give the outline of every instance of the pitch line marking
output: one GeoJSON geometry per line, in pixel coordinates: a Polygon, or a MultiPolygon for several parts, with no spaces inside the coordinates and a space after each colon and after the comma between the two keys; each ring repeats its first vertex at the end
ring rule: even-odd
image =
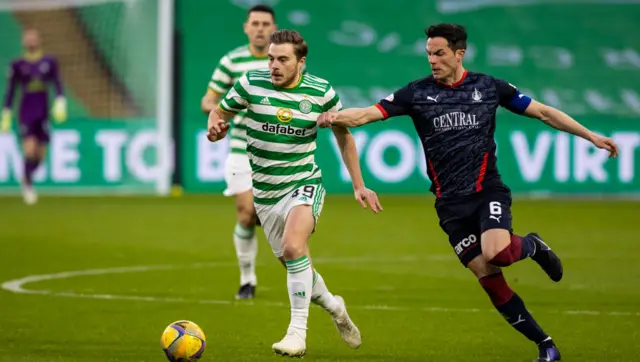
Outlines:
{"type": "MultiPolygon", "coordinates": [[[[119,300],[177,303],[189,303],[231,305],[263,305],[273,307],[285,307],[290,305],[282,302],[262,301],[240,302],[229,300],[197,300],[181,298],[163,298],[147,296],[122,295],[112,294],[95,294],[28,289],[23,287],[27,284],[50,280],[68,279],[81,276],[88,276],[170,270],[213,268],[236,266],[236,262],[212,262],[210,263],[197,263],[190,265],[161,265],[137,266],[94,269],[71,271],[49,274],[33,275],[4,282],[0,287],[6,291],[21,294],[34,294],[86,299],[119,300]]],[[[349,305],[350,309],[389,311],[411,311],[463,313],[497,312],[493,309],[429,307],[414,308],[386,305],[349,305]]],[[[632,312],[581,310],[545,310],[546,313],[570,315],[640,317],[640,312],[632,312]]],[[[340,263],[348,262],[353,263],[382,262],[389,262],[389,259],[373,258],[315,258],[314,262],[321,264],[340,263]]],[[[392,260],[395,262],[403,262],[425,259],[425,257],[418,258],[413,256],[409,256],[392,260]]],[[[446,260],[449,255],[430,255],[427,259],[434,260],[446,260]]]]}

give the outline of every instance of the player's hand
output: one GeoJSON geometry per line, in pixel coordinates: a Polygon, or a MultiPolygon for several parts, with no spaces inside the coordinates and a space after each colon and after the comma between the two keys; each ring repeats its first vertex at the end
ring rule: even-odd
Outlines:
{"type": "Polygon", "coordinates": [[[65,122],[67,117],[66,106],[66,101],[64,97],[57,97],[54,102],[53,109],[52,111],[54,120],[57,123],[61,123],[65,122]]]}
{"type": "Polygon", "coordinates": [[[230,127],[229,123],[224,122],[208,129],[207,137],[210,142],[216,142],[226,137],[228,131],[230,127]]]}
{"type": "Polygon", "coordinates": [[[372,211],[377,214],[378,212],[383,211],[383,209],[378,199],[377,194],[373,191],[365,187],[354,191],[355,199],[360,203],[363,208],[367,208],[367,203],[371,207],[372,211]]]}
{"type": "MultiPolygon", "coordinates": [[[[215,142],[225,137],[230,126],[229,123],[219,118],[210,116],[208,120],[208,128],[207,137],[210,142],[215,142]]],[[[211,112],[214,113],[214,111],[211,112]]]]}
{"type": "Polygon", "coordinates": [[[2,114],[0,122],[0,132],[6,132],[10,130],[11,128],[11,110],[6,108],[2,110],[2,114]]]}
{"type": "Polygon", "coordinates": [[[595,134],[592,142],[595,146],[601,149],[606,149],[609,153],[609,158],[613,158],[617,157],[619,152],[617,143],[610,138],[609,138],[595,134]]]}
{"type": "Polygon", "coordinates": [[[333,112],[324,112],[318,117],[317,122],[318,127],[325,128],[330,128],[333,124],[337,117],[337,113],[333,112]]]}

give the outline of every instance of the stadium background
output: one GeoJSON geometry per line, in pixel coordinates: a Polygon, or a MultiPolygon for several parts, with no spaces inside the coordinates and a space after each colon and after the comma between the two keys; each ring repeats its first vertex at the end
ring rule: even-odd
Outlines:
{"type": "MultiPolygon", "coordinates": [[[[368,106],[404,84],[429,73],[424,50],[424,27],[434,22],[449,21],[465,24],[470,32],[470,46],[465,62],[470,70],[487,72],[507,80],[541,101],[561,108],[594,130],[613,137],[621,146],[621,157],[607,163],[604,152],[596,152],[586,142],[560,134],[542,124],[501,111],[497,133],[499,168],[514,192],[541,195],[551,193],[576,194],[640,193],[638,149],[640,145],[640,43],[638,36],[639,5],[604,1],[575,1],[545,2],[444,0],[432,1],[374,1],[362,0],[301,3],[290,0],[268,0],[276,8],[278,27],[299,29],[310,45],[308,64],[310,72],[331,81],[347,106],[368,106]]],[[[44,31],[46,50],[60,57],[69,100],[70,122],[54,127],[59,140],[53,144],[47,165],[39,171],[37,181],[46,191],[154,192],[154,142],[157,75],[157,3],[152,0],[137,0],[36,13],[30,12],[0,12],[0,48],[0,67],[6,68],[11,58],[20,53],[20,26],[35,24],[44,31]]],[[[176,157],[174,181],[181,184],[186,192],[219,193],[224,188],[223,169],[226,143],[210,144],[202,135],[207,118],[199,111],[199,102],[215,64],[226,51],[247,41],[241,28],[246,8],[256,2],[251,0],[176,1],[176,31],[174,85],[175,94],[174,129],[176,157]]],[[[407,117],[355,130],[367,183],[382,193],[426,193],[429,187],[421,146],[407,117]]],[[[317,158],[323,170],[328,192],[349,193],[350,184],[328,130],[319,132],[317,158]]],[[[16,192],[21,171],[17,139],[9,135],[0,135],[0,190],[16,192]]]]}
{"type": "MultiPolygon", "coordinates": [[[[20,29],[31,24],[42,31],[47,51],[59,57],[69,100],[70,119],[62,125],[52,124],[54,132],[46,166],[37,171],[38,204],[28,207],[19,196],[22,165],[18,139],[11,133],[0,134],[0,193],[18,196],[0,197],[0,318],[0,362],[101,362],[166,360],[158,344],[161,331],[174,320],[187,319],[197,322],[206,332],[208,345],[202,361],[273,361],[270,344],[282,338],[290,313],[284,270],[269,250],[262,230],[258,229],[257,298],[249,302],[233,300],[238,287],[238,270],[232,236],[236,219],[233,199],[221,196],[225,145],[207,143],[201,135],[206,121],[198,107],[215,64],[225,51],[246,41],[240,26],[253,0],[175,0],[175,70],[164,75],[175,80],[174,126],[177,161],[175,179],[185,187],[182,197],[146,197],[156,192],[155,146],[158,142],[158,0],[0,0],[0,69],[20,53],[20,29]],[[30,4],[56,8],[40,11],[7,11],[30,4]],[[71,193],[93,193],[92,197],[65,197],[71,193]],[[54,4],[93,4],[71,8],[54,4]],[[135,193],[124,197],[110,197],[115,193],[135,193]]],[[[565,361],[637,361],[640,354],[639,203],[608,197],[614,194],[639,194],[640,102],[640,0],[327,0],[323,1],[265,0],[276,8],[279,26],[299,29],[310,44],[309,71],[333,82],[347,106],[369,105],[405,83],[428,73],[422,28],[433,22],[454,21],[467,25],[471,35],[466,67],[503,77],[544,102],[560,107],[593,129],[615,138],[621,146],[619,159],[604,162],[604,154],[536,122],[502,111],[498,123],[499,162],[503,176],[516,193],[537,196],[565,194],[576,198],[520,199],[512,204],[516,233],[539,232],[562,258],[566,276],[556,284],[530,259],[509,267],[505,276],[541,325],[559,343],[565,361]]],[[[318,228],[311,240],[313,262],[333,293],[346,297],[350,315],[363,333],[364,346],[353,352],[341,342],[330,319],[318,307],[311,308],[307,359],[315,362],[532,361],[537,349],[501,319],[475,278],[459,262],[437,220],[420,148],[409,119],[403,118],[355,130],[368,185],[378,191],[385,212],[375,215],[356,204],[327,130],[320,130],[318,156],[329,190],[318,228]]]]}

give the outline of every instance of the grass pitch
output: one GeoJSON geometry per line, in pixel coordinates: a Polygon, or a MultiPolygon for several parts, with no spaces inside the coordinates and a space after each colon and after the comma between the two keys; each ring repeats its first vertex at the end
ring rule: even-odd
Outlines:
{"type": "MultiPolygon", "coordinates": [[[[214,196],[187,196],[179,198],[42,198],[36,207],[24,206],[19,198],[0,198],[0,252],[3,267],[0,271],[0,319],[4,331],[0,337],[0,361],[164,361],[158,340],[164,327],[174,320],[189,319],[201,325],[209,343],[201,361],[264,361],[283,360],[271,353],[271,344],[281,339],[290,320],[285,270],[274,258],[259,228],[258,285],[255,302],[238,302],[233,299],[239,280],[232,240],[235,213],[231,199],[214,196]]],[[[313,305],[310,314],[306,361],[531,361],[537,353],[535,347],[516,332],[498,315],[473,275],[461,266],[437,223],[432,197],[381,196],[385,211],[378,216],[362,209],[349,197],[327,196],[317,233],[311,239],[312,260],[333,293],[344,296],[351,316],[361,329],[364,345],[353,351],[341,341],[329,317],[313,305]]],[[[565,278],[556,285],[529,259],[504,271],[511,286],[520,294],[542,327],[556,340],[566,361],[634,361],[640,353],[640,264],[640,207],[639,203],[583,201],[514,201],[514,226],[517,233],[539,232],[559,254],[565,264],[565,278]]]]}

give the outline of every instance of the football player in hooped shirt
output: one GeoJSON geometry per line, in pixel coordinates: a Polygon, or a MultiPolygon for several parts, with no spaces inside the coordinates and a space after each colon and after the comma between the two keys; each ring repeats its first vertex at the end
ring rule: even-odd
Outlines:
{"type": "Polygon", "coordinates": [[[37,196],[32,185],[33,174],[44,158],[49,140],[48,124],[49,118],[48,88],[52,83],[55,87],[56,96],[53,106],[53,117],[56,122],[63,122],[66,118],[66,103],[63,92],[57,60],[51,56],[44,55],[42,51],[39,32],[34,29],[28,29],[24,31],[22,40],[25,51],[24,56],[12,62],[9,69],[9,82],[0,124],[0,131],[5,132],[11,128],[13,101],[17,85],[21,88],[22,97],[19,108],[19,130],[22,140],[24,156],[24,168],[23,191],[25,202],[31,205],[37,201],[37,196]]]}
{"type": "Polygon", "coordinates": [[[426,51],[433,74],[408,84],[373,106],[365,108],[352,108],[320,115],[317,122],[320,127],[338,126],[355,127],[396,116],[407,115],[411,118],[423,144],[429,177],[432,182],[431,190],[436,196],[435,206],[443,231],[448,235],[451,245],[461,262],[474,273],[496,308],[515,329],[537,345],[539,352],[537,361],[560,361],[560,352],[553,341],[536,322],[521,299],[507,284],[501,269],[521,260],[532,258],[555,283],[561,280],[563,273],[562,262],[536,232],[521,236],[512,233],[511,191],[502,181],[496,165],[496,144],[494,140],[497,108],[501,106],[514,113],[538,119],[552,127],[588,140],[597,147],[608,151],[611,158],[618,155],[618,147],[612,140],[595,134],[561,111],[540,103],[521,93],[513,85],[489,75],[465,70],[462,63],[466,48],[467,34],[463,27],[455,24],[440,24],[429,27],[425,32],[427,36],[426,51]]]}

